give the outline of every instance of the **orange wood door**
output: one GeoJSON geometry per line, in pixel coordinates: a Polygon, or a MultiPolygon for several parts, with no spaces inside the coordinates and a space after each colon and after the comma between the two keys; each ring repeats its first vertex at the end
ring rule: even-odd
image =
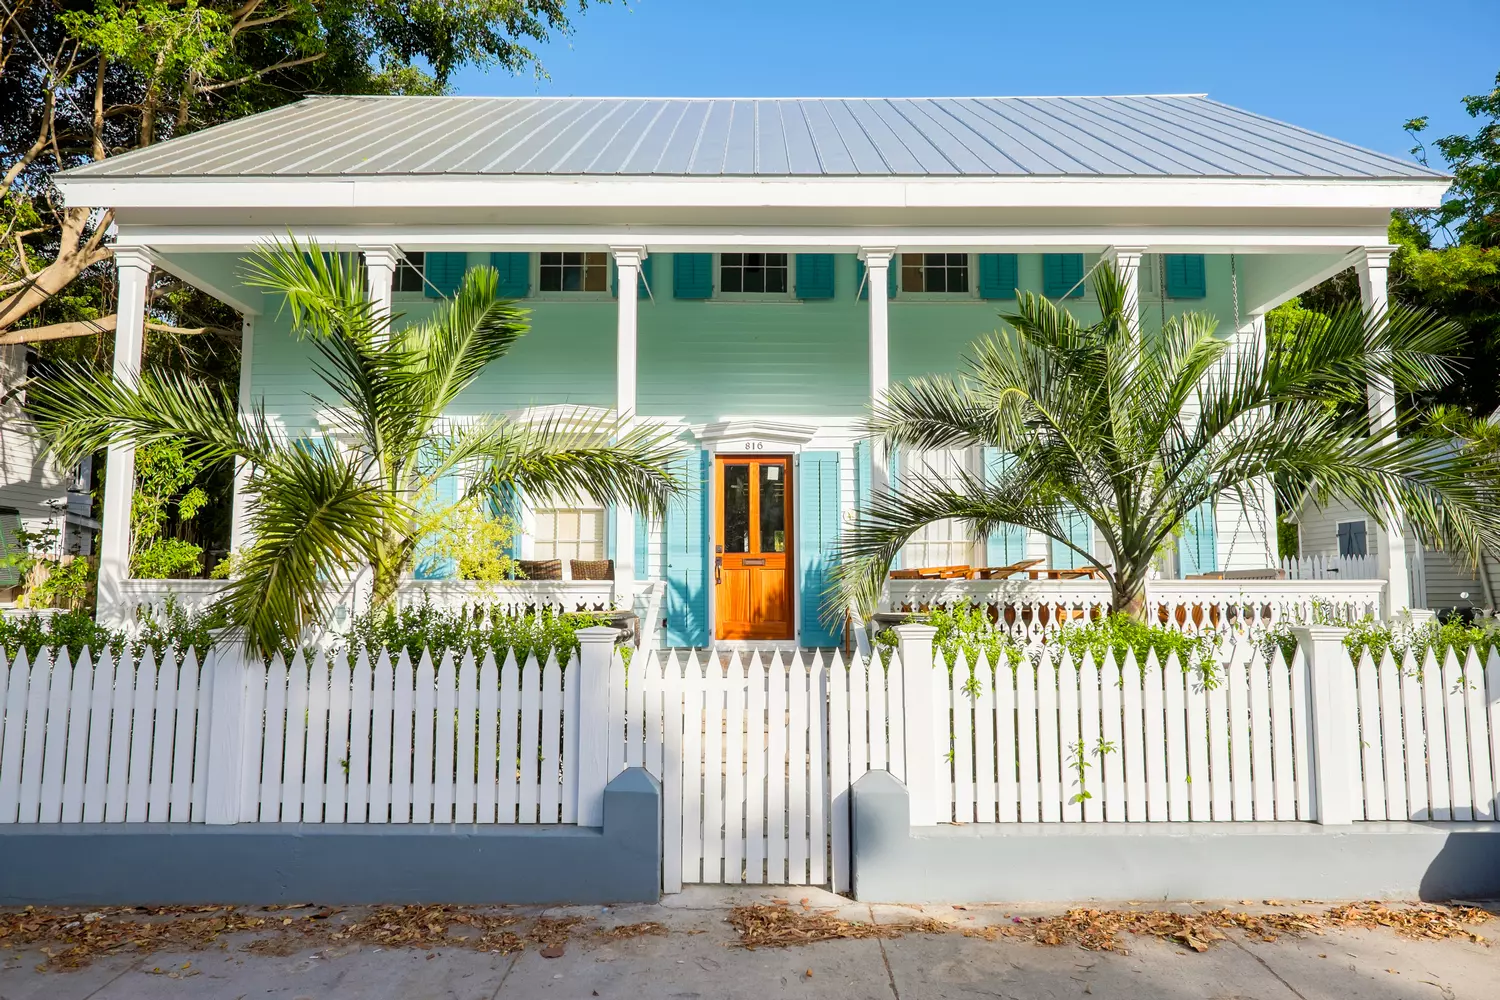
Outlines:
{"type": "Polygon", "coordinates": [[[789,456],[755,458],[723,457],[716,462],[716,493],[717,501],[714,561],[717,638],[727,640],[789,640],[794,638],[792,575],[792,460],[789,456]]]}

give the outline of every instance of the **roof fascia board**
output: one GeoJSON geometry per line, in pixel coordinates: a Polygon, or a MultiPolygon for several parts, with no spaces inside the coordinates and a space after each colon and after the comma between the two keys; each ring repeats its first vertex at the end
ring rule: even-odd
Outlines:
{"type": "Polygon", "coordinates": [[[313,240],[327,247],[353,250],[363,245],[392,244],[411,250],[490,250],[503,245],[531,251],[638,244],[657,252],[692,252],[729,246],[778,251],[855,252],[865,246],[893,246],[900,250],[942,249],[954,252],[1032,251],[1098,253],[1111,246],[1141,246],[1152,252],[1261,253],[1324,251],[1342,253],[1358,247],[1388,245],[1385,226],[1303,227],[1226,226],[1095,229],[1075,227],[874,227],[852,226],[802,227],[727,227],[411,226],[218,226],[176,227],[121,224],[118,231],[119,244],[148,247],[161,252],[233,252],[292,235],[300,241],[313,240]]]}
{"type": "Polygon", "coordinates": [[[504,178],[413,177],[403,178],[55,178],[68,204],[122,208],[254,208],[527,207],[550,206],[617,208],[637,207],[998,208],[1012,207],[1243,208],[1425,208],[1438,206],[1450,183],[1447,179],[1102,178],[1024,176],[997,178],[644,178],[640,177],[504,178]]]}

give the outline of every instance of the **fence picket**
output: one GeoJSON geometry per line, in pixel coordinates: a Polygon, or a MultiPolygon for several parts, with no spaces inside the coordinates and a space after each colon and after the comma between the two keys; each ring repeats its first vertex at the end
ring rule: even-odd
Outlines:
{"type": "Polygon", "coordinates": [[[453,650],[444,650],[438,662],[435,678],[433,733],[434,737],[433,748],[432,823],[451,824],[454,820],[454,799],[457,696],[457,678],[453,650]]]}
{"type": "MultiPolygon", "coordinates": [[[[314,657],[309,672],[307,712],[307,744],[304,763],[303,822],[324,823],[325,790],[330,753],[328,745],[328,722],[330,698],[330,671],[326,653],[319,651],[314,657]]],[[[418,744],[416,756],[418,760],[431,761],[430,739],[426,748],[418,744]]]]}
{"type": "MultiPolygon", "coordinates": [[[[367,823],[369,819],[370,768],[371,750],[370,742],[373,717],[373,673],[367,650],[358,650],[350,678],[350,701],[349,742],[345,821],[349,823],[367,823]]],[[[388,777],[375,779],[388,784],[388,777]]]]}
{"type": "Polygon", "coordinates": [[[1495,798],[1492,803],[1491,817],[1500,822],[1500,649],[1491,648],[1485,670],[1485,689],[1488,706],[1487,713],[1490,758],[1495,774],[1495,798]]]}
{"type": "Polygon", "coordinates": [[[1031,671],[1028,663],[1014,668],[1002,654],[993,665],[994,695],[993,705],[995,722],[996,800],[998,822],[1011,823],[1021,821],[1025,798],[1020,788],[1019,775],[1021,757],[1017,732],[1017,686],[1031,671]]]}
{"type": "Polygon", "coordinates": [[[1407,816],[1415,820],[1427,820],[1432,818],[1432,813],[1427,772],[1427,737],[1422,708],[1422,686],[1419,678],[1420,664],[1408,651],[1402,659],[1400,680],[1403,745],[1406,749],[1405,773],[1407,789],[1407,816]]]}
{"type": "Polygon", "coordinates": [[[703,751],[707,715],[705,669],[693,652],[685,651],[680,654],[684,680],[684,739],[683,780],[684,786],[682,832],[683,849],[682,860],[682,881],[692,883],[709,881],[704,866],[703,802],[706,770],[703,751]]]}
{"type": "MultiPolygon", "coordinates": [[[[789,830],[791,821],[788,811],[788,734],[790,726],[788,699],[789,667],[775,662],[769,673],[768,711],[772,721],[768,755],[768,810],[767,881],[771,884],[786,884],[788,880],[789,830]]],[[[835,674],[833,691],[830,697],[830,725],[838,736],[836,746],[843,764],[835,763],[834,776],[835,796],[842,796],[843,806],[835,797],[834,829],[844,831],[844,841],[835,840],[835,849],[842,854],[842,875],[837,868],[840,854],[836,854],[836,877],[848,889],[848,851],[847,832],[850,819],[847,792],[855,740],[850,731],[853,710],[850,693],[860,682],[863,670],[856,655],[847,672],[835,674]]],[[[696,756],[690,756],[685,766],[697,767],[696,756]]]]}
{"type": "Polygon", "coordinates": [[[1465,709],[1468,738],[1467,754],[1473,786],[1473,820],[1495,820],[1494,803],[1495,786],[1489,750],[1488,729],[1485,707],[1485,679],[1483,667],[1476,651],[1471,647],[1466,657],[1463,672],[1465,709]]]}
{"type": "MultiPolygon", "coordinates": [[[[563,715],[561,721],[562,762],[561,807],[561,821],[566,824],[577,823],[578,789],[578,769],[575,762],[579,760],[579,733],[581,653],[575,650],[568,668],[561,671],[563,715]]],[[[648,675],[655,667],[655,662],[648,654],[641,657],[648,675]]],[[[662,771],[653,772],[660,776],[662,771]]]]}
{"type": "Polygon", "coordinates": [[[454,728],[455,754],[454,802],[453,811],[455,824],[473,824],[476,820],[478,722],[478,695],[477,666],[472,650],[464,650],[457,673],[457,703],[454,728]]]}
{"type": "MultiPolygon", "coordinates": [[[[90,735],[83,795],[82,821],[87,823],[104,822],[108,787],[109,749],[111,741],[111,709],[114,690],[115,664],[113,656],[107,648],[100,650],[96,662],[90,705],[90,735]]],[[[3,779],[0,779],[0,823],[14,818],[4,810],[3,779]]]]}
{"type": "MultiPolygon", "coordinates": [[[[497,821],[499,747],[503,741],[500,730],[499,701],[501,680],[493,650],[487,650],[484,656],[478,677],[476,790],[475,801],[476,820],[481,823],[493,823],[497,821]]],[[[577,678],[577,660],[571,677],[577,678]]],[[[508,815],[504,820],[510,822],[508,815]]]]}
{"type": "Polygon", "coordinates": [[[789,706],[791,723],[788,744],[789,765],[787,798],[789,827],[788,878],[791,884],[805,884],[808,877],[809,843],[808,820],[808,783],[809,673],[797,657],[793,657],[787,667],[789,675],[789,706]]]}
{"type": "Polygon", "coordinates": [[[175,717],[174,754],[171,769],[171,784],[169,796],[169,820],[176,822],[190,821],[191,816],[191,797],[194,763],[195,732],[198,724],[196,716],[196,697],[200,679],[196,652],[190,647],[181,658],[174,710],[175,717]]]}
{"type": "MultiPolygon", "coordinates": [[[[1208,821],[1212,815],[1212,784],[1209,764],[1208,731],[1208,697],[1206,680],[1183,665],[1178,655],[1173,651],[1162,666],[1167,716],[1169,815],[1172,821],[1208,821]]],[[[1222,669],[1218,680],[1222,685],[1222,669]]]]}
{"type": "MultiPolygon", "coordinates": [[[[1098,822],[1103,820],[1105,789],[1105,766],[1101,725],[1101,704],[1100,691],[1101,665],[1089,652],[1085,652],[1079,667],[1079,739],[1082,743],[1083,759],[1090,763],[1087,771],[1090,796],[1082,801],[1084,817],[1087,822],[1098,822]]],[[[1112,657],[1112,653],[1106,653],[1106,657],[1112,657]]]]}
{"type": "Polygon", "coordinates": [[[542,666],[534,654],[528,655],[520,673],[521,687],[521,727],[519,769],[519,821],[525,825],[539,822],[540,808],[540,723],[542,687],[542,666]]]}
{"type": "Polygon", "coordinates": [[[72,696],[72,669],[69,650],[65,647],[59,650],[49,673],[47,712],[44,728],[45,733],[38,815],[38,821],[46,823],[58,823],[62,814],[63,780],[65,771],[69,724],[69,707],[72,696]]]}
{"type": "Polygon", "coordinates": [[[760,656],[752,656],[747,683],[745,753],[745,808],[746,846],[744,862],[747,883],[764,884],[766,880],[765,862],[766,854],[766,742],[768,723],[766,712],[766,696],[767,672],[760,656]]]}
{"type": "Polygon", "coordinates": [[[1246,663],[1249,683],[1250,726],[1249,730],[1252,788],[1252,809],[1255,820],[1268,821],[1275,819],[1275,789],[1273,780],[1270,689],[1270,678],[1264,658],[1255,650],[1246,663]]]}
{"type": "Polygon", "coordinates": [[[1229,685],[1227,693],[1228,719],[1225,733],[1230,745],[1230,776],[1233,819],[1240,821],[1253,820],[1253,777],[1251,767],[1252,724],[1249,703],[1249,684],[1247,666],[1243,656],[1231,653],[1229,665],[1229,685]]]}
{"type": "Polygon", "coordinates": [[[1125,822],[1128,791],[1125,785],[1122,684],[1130,683],[1139,691],[1139,672],[1132,653],[1127,655],[1128,676],[1122,669],[1112,652],[1107,652],[1101,668],[1100,681],[1100,737],[1106,745],[1114,746],[1113,752],[1106,752],[1099,762],[1102,779],[1102,818],[1109,822],[1125,822]]]}
{"type": "Polygon", "coordinates": [[[1168,820],[1167,738],[1162,666],[1154,648],[1148,651],[1141,676],[1142,708],[1141,754],[1146,792],[1144,818],[1151,822],[1162,822],[1168,820]]]}
{"type": "MultiPolygon", "coordinates": [[[[84,780],[86,770],[94,671],[89,649],[85,645],[74,667],[68,713],[68,732],[61,806],[59,816],[59,822],[76,823],[82,821],[84,780]]],[[[0,706],[5,701],[0,694],[0,706]]]]}
{"type": "MultiPolygon", "coordinates": [[[[975,821],[974,760],[974,734],[972,698],[968,688],[970,669],[966,656],[960,652],[950,666],[947,703],[950,707],[952,778],[951,794],[952,808],[951,818],[960,823],[971,824],[975,821]]],[[[948,731],[949,726],[939,728],[939,734],[948,731]]]]}
{"type": "MultiPolygon", "coordinates": [[[[1149,790],[1146,775],[1146,751],[1144,735],[1144,707],[1146,666],[1130,651],[1121,670],[1121,703],[1122,721],[1120,750],[1125,789],[1125,814],[1122,818],[1132,822],[1141,822],[1147,819],[1149,790]]],[[[1164,757],[1164,743],[1152,744],[1153,756],[1164,757]]]]}
{"type": "Polygon", "coordinates": [[[977,822],[994,823],[997,817],[997,773],[996,764],[998,748],[995,727],[996,680],[993,666],[982,649],[977,654],[978,659],[975,669],[979,682],[974,699],[975,739],[975,808],[977,822]]]}
{"type": "Polygon", "coordinates": [[[17,658],[18,668],[28,672],[29,680],[20,689],[24,699],[24,715],[13,723],[21,740],[20,753],[15,755],[19,773],[17,791],[17,823],[34,823],[38,821],[40,805],[46,706],[49,686],[50,651],[40,648],[28,669],[24,652],[17,658]]]}
{"type": "MultiPolygon", "coordinates": [[[[308,714],[311,695],[311,669],[304,654],[300,651],[294,654],[291,664],[287,668],[287,700],[281,818],[283,822],[303,822],[305,817],[304,808],[309,751],[308,746],[308,714]]],[[[279,653],[272,658],[273,667],[283,662],[279,653]]]]}
{"type": "Polygon", "coordinates": [[[174,711],[179,674],[177,652],[169,649],[165,654],[158,673],[158,681],[153,709],[153,730],[151,764],[147,809],[147,817],[149,822],[163,822],[167,820],[170,803],[170,778],[173,740],[176,728],[174,711]]]}
{"type": "Polygon", "coordinates": [[[1292,707],[1293,769],[1296,787],[1297,818],[1304,821],[1316,820],[1312,803],[1312,789],[1310,771],[1312,720],[1306,661],[1300,649],[1294,649],[1289,669],[1292,707]]]}
{"type": "Polygon", "coordinates": [[[153,733],[153,710],[158,673],[155,653],[147,646],[137,663],[134,693],[131,709],[129,768],[126,790],[126,803],[124,821],[129,822],[143,822],[147,820],[150,773],[151,745],[153,733]]]}
{"type": "MultiPolygon", "coordinates": [[[[1229,821],[1235,818],[1233,810],[1234,800],[1233,774],[1231,764],[1230,734],[1234,731],[1230,714],[1231,703],[1229,695],[1237,679],[1243,681],[1242,671],[1237,674],[1232,658],[1224,672],[1224,680],[1218,687],[1206,692],[1208,753],[1211,790],[1211,816],[1214,821],[1229,821]]],[[[1199,779],[1194,773],[1194,784],[1199,779]]]]}
{"type": "Polygon", "coordinates": [[[684,710],[683,703],[683,672],[680,662],[672,655],[661,656],[652,650],[642,657],[647,660],[647,669],[654,671],[660,669],[664,679],[663,711],[662,715],[664,772],[661,777],[664,797],[664,828],[667,832],[664,846],[663,871],[664,892],[679,892],[682,887],[683,853],[684,710]]]}
{"type": "Polygon", "coordinates": [[[724,880],[729,883],[742,882],[744,861],[745,768],[744,757],[746,701],[746,667],[742,653],[736,652],[730,659],[726,681],[726,695],[724,827],[724,880]]]}
{"type": "Polygon", "coordinates": [[[507,652],[500,671],[498,760],[497,811],[500,823],[519,823],[519,785],[521,778],[521,668],[513,650],[507,652]]]}
{"type": "Polygon", "coordinates": [[[351,698],[351,671],[346,652],[338,652],[332,659],[329,665],[327,752],[324,770],[324,823],[341,824],[345,822],[347,813],[348,771],[351,766],[349,743],[351,698]]]}
{"type": "Polygon", "coordinates": [[[1454,819],[1448,772],[1446,725],[1444,719],[1446,701],[1440,669],[1431,651],[1424,656],[1422,679],[1423,713],[1417,717],[1424,721],[1427,751],[1427,772],[1431,819],[1445,821],[1454,819]]]}
{"type": "Polygon", "coordinates": [[[200,663],[194,713],[197,722],[193,743],[193,755],[194,765],[191,780],[190,820],[199,821],[204,820],[207,798],[207,762],[210,726],[208,722],[212,693],[212,683],[204,667],[200,663]]]}
{"type": "Polygon", "coordinates": [[[627,766],[627,734],[628,704],[627,677],[622,657],[612,656],[610,663],[610,676],[608,686],[609,707],[608,732],[608,759],[607,774],[611,779],[627,766]]]}
{"type": "Polygon", "coordinates": [[[1472,784],[1468,751],[1469,741],[1467,732],[1464,688],[1468,680],[1451,646],[1443,659],[1441,676],[1445,700],[1447,754],[1450,770],[1450,788],[1452,819],[1459,821],[1472,821],[1474,817],[1472,784]]]}
{"type": "Polygon", "coordinates": [[[1387,669],[1389,654],[1379,667],[1372,661],[1368,651],[1363,651],[1354,669],[1354,681],[1356,696],[1356,733],[1359,747],[1357,785],[1359,807],[1355,811],[1355,819],[1386,820],[1386,792],[1383,768],[1383,730],[1380,724],[1378,673],[1387,669]]]}
{"type": "Polygon", "coordinates": [[[1064,652],[1059,665],[1057,687],[1058,704],[1057,715],[1057,741],[1050,747],[1043,743],[1044,762],[1054,756],[1059,758],[1062,803],[1061,814],[1062,821],[1082,821],[1085,817],[1082,794],[1086,789],[1086,777],[1080,782],[1078,763],[1078,744],[1082,738],[1080,731],[1080,697],[1079,664],[1075,664],[1071,654],[1064,652]]]}
{"type": "Polygon", "coordinates": [[[868,749],[868,770],[889,770],[887,721],[889,714],[885,676],[878,662],[872,660],[866,664],[865,677],[866,682],[863,687],[866,722],[861,732],[867,733],[866,745],[868,749]]]}
{"type": "Polygon", "coordinates": [[[705,672],[703,834],[703,869],[705,882],[718,883],[728,880],[723,869],[724,805],[724,782],[725,776],[724,749],[728,695],[725,668],[716,655],[710,653],[705,672]]]}
{"type": "MultiPolygon", "coordinates": [[[[24,724],[22,710],[12,705],[12,700],[24,684],[24,672],[13,671],[14,663],[8,659],[4,649],[0,647],[0,823],[15,822],[18,803],[19,779],[19,750],[24,724]]],[[[24,661],[25,651],[23,646],[18,651],[18,658],[24,661]]],[[[23,694],[20,705],[26,701],[23,694]]]]}
{"type": "Polygon", "coordinates": [[[827,757],[826,748],[827,728],[824,720],[827,692],[827,674],[820,657],[814,652],[812,659],[808,690],[811,731],[809,737],[809,884],[816,885],[826,884],[828,851],[826,814],[827,794],[825,778],[827,757]]]}
{"type": "MultiPolygon", "coordinates": [[[[889,662],[883,663],[873,651],[869,658],[870,668],[885,687],[886,701],[887,765],[891,773],[903,782],[907,781],[904,709],[905,699],[903,674],[898,665],[895,650],[891,650],[889,662]]],[[[830,675],[833,668],[830,663],[830,675]]]]}
{"type": "MultiPolygon", "coordinates": [[[[1039,776],[1038,794],[1040,822],[1060,822],[1063,817],[1062,803],[1066,793],[1060,755],[1059,705],[1059,692],[1062,685],[1061,671],[1049,652],[1044,649],[1037,672],[1036,685],[1036,753],[1039,776]]],[[[1022,721],[1027,721],[1028,715],[1023,706],[1022,721]]]]}
{"type": "Polygon", "coordinates": [[[562,709],[561,670],[554,651],[549,653],[542,669],[540,729],[539,735],[541,762],[538,802],[540,823],[557,824],[561,817],[561,717],[562,709]]]}
{"type": "Polygon", "coordinates": [[[1272,772],[1274,784],[1274,805],[1275,819],[1289,821],[1297,818],[1296,799],[1296,786],[1293,768],[1293,717],[1290,686],[1290,672],[1279,647],[1273,647],[1269,665],[1270,697],[1272,721],[1272,772]]]}

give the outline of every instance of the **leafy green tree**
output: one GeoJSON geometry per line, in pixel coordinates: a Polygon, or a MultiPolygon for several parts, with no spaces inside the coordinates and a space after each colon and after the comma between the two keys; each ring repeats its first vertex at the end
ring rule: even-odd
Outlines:
{"type": "Polygon", "coordinates": [[[423,321],[403,325],[373,311],[362,268],[345,257],[293,244],[262,249],[253,260],[248,282],[284,298],[297,332],[314,346],[324,393],[314,400],[332,413],[333,433],[288,441],[259,409],[241,416],[234,391],[175,372],[148,368],[135,388],[85,365],[61,365],[29,391],[28,408],[60,456],[83,455],[112,443],[179,442],[188,461],[250,463],[248,527],[253,541],[237,558],[226,602],[228,619],[264,650],[295,645],[303,627],[326,618],[325,583],[369,568],[375,608],[392,607],[398,583],[411,570],[421,544],[467,504],[518,489],[539,498],[579,495],[658,514],[682,486],[666,471],[675,447],[668,433],[646,422],[622,432],[613,422],[572,413],[529,424],[494,415],[450,423],[443,413],[486,367],[501,360],[526,330],[526,310],[496,295],[498,276],[492,267],[470,270],[454,298],[423,321]],[[467,480],[452,504],[431,503],[434,484],[452,474],[467,480]]]}
{"type": "Polygon", "coordinates": [[[202,569],[203,548],[186,539],[167,533],[169,522],[191,522],[209,502],[208,494],[196,481],[207,462],[201,458],[190,458],[185,452],[181,441],[152,441],[138,450],[135,457],[136,487],[132,495],[131,518],[131,574],[137,578],[162,579],[195,575],[202,569]]]}
{"type": "Polygon", "coordinates": [[[893,386],[871,416],[870,429],[882,447],[920,450],[985,447],[1010,456],[988,475],[965,473],[956,481],[903,465],[899,492],[876,493],[845,538],[840,599],[867,606],[897,552],[919,527],[954,518],[981,536],[1011,523],[1048,536],[1101,569],[1110,582],[1115,609],[1141,618],[1146,580],[1155,561],[1173,547],[1194,512],[1224,496],[1252,503],[1259,481],[1308,482],[1320,498],[1340,494],[1372,512],[1394,510],[1428,536],[1447,539],[1472,559],[1500,538],[1496,458],[1421,437],[1373,439],[1366,423],[1346,420],[1338,407],[1363,406],[1366,386],[1379,376],[1408,391],[1441,384],[1453,371],[1446,358],[1462,337],[1452,322],[1397,307],[1385,321],[1353,309],[1303,316],[1284,338],[1268,338],[1266,351],[1239,342],[1206,314],[1171,318],[1162,331],[1142,330],[1125,307],[1125,286],[1106,268],[1093,279],[1103,319],[1087,324],[1046,298],[1027,294],[1004,320],[1012,327],[975,345],[961,375],[920,378],[893,386]],[[1075,547],[1065,524],[1079,514],[1091,519],[1104,545],[1098,554],[1075,547]]]}
{"type": "MultiPolygon", "coordinates": [[[[7,0],[0,10],[0,201],[0,344],[93,335],[111,326],[109,212],[55,202],[47,180],[52,173],[295,101],[308,94],[429,94],[445,92],[452,73],[465,65],[542,73],[530,43],[571,31],[570,14],[587,0],[368,0],[7,0]],[[71,287],[82,277],[88,289],[71,287]]],[[[156,315],[158,328],[213,326],[214,321],[156,315]]]]}

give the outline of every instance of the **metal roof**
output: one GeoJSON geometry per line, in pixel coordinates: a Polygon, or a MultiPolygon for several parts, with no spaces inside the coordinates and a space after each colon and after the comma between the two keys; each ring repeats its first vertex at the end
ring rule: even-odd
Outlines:
{"type": "Polygon", "coordinates": [[[109,178],[231,177],[508,176],[526,175],[698,177],[1002,177],[1025,176],[1321,178],[1362,179],[1443,177],[1435,171],[1195,95],[1190,96],[756,99],[431,97],[316,97],[66,172],[69,176],[109,178]]]}

